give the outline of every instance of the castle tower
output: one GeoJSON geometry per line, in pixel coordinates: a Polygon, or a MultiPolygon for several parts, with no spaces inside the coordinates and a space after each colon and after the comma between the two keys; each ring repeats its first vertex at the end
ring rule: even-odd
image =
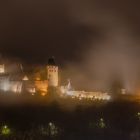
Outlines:
{"type": "Polygon", "coordinates": [[[5,65],[3,61],[2,55],[0,53],[0,74],[4,74],[5,72],[5,65]]]}
{"type": "Polygon", "coordinates": [[[57,87],[58,85],[58,67],[55,62],[54,57],[53,57],[49,59],[48,62],[47,71],[48,85],[53,87],[57,87]]]}
{"type": "Polygon", "coordinates": [[[4,74],[5,72],[5,65],[4,64],[0,64],[0,74],[4,74]]]}

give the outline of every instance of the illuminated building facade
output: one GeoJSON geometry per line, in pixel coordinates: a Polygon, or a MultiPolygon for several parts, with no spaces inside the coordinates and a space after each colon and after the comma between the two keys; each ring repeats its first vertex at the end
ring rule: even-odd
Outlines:
{"type": "Polygon", "coordinates": [[[90,92],[84,91],[78,91],[73,89],[71,85],[71,84],[69,79],[68,84],[69,85],[63,86],[60,87],[61,97],[69,97],[76,98],[80,100],[83,99],[98,100],[110,100],[111,98],[111,97],[108,93],[99,91],[94,91],[90,92]]]}

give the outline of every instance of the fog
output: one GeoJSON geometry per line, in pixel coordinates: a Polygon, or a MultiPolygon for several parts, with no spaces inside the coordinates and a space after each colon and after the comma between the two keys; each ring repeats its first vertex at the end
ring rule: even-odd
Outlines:
{"type": "Polygon", "coordinates": [[[85,50],[84,51],[78,50],[80,51],[76,54],[81,57],[82,62],[78,63],[69,64],[65,67],[67,67],[68,74],[70,78],[71,76],[73,83],[74,81],[74,86],[76,86],[80,89],[95,90],[100,90],[109,91],[112,87],[113,83],[117,81],[117,82],[121,84],[121,88],[125,88],[129,93],[135,93],[139,91],[140,77],[140,62],[139,64],[140,58],[139,53],[140,51],[139,42],[138,38],[134,36],[134,32],[125,22],[125,21],[116,17],[112,17],[112,15],[107,14],[109,15],[104,14],[105,18],[100,20],[100,18],[96,21],[93,22],[94,26],[91,25],[92,18],[87,19],[83,17],[84,21],[88,26],[90,23],[91,30],[94,30],[96,24],[96,29],[101,29],[103,30],[98,30],[99,33],[99,37],[95,39],[95,36],[91,37],[89,41],[84,44],[81,44],[84,46],[85,50]]]}

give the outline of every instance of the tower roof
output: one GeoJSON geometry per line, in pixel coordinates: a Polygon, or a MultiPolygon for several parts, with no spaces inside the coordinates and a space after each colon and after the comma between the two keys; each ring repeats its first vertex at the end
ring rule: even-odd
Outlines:
{"type": "Polygon", "coordinates": [[[48,59],[48,65],[52,65],[56,66],[55,59],[56,58],[52,57],[48,59]]]}

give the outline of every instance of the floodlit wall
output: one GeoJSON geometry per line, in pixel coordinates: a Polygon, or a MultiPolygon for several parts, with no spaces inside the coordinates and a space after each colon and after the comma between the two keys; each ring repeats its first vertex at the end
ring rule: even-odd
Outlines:
{"type": "Polygon", "coordinates": [[[44,93],[47,93],[48,87],[48,81],[46,80],[42,81],[35,81],[35,86],[37,91],[44,93]]]}
{"type": "Polygon", "coordinates": [[[58,66],[47,66],[47,70],[48,76],[47,75],[48,79],[48,85],[50,86],[57,87],[58,85],[58,66]]]}
{"type": "Polygon", "coordinates": [[[22,91],[22,81],[10,81],[9,84],[9,91],[16,93],[21,93],[22,91]]]}
{"type": "Polygon", "coordinates": [[[0,65],[0,74],[6,73],[5,72],[5,65],[3,64],[4,65],[0,65]]]}

